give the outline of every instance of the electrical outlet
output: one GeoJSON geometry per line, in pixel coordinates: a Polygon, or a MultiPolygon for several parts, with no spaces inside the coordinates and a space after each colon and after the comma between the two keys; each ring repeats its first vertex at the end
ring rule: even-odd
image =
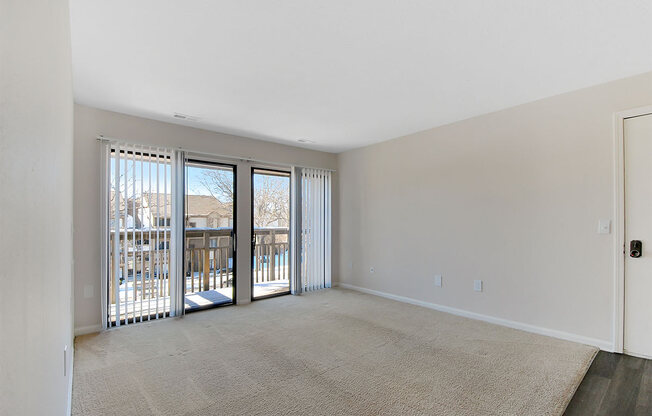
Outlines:
{"type": "Polygon", "coordinates": [[[435,275],[434,280],[434,282],[435,286],[440,287],[442,287],[442,276],[440,275],[435,275]]]}
{"type": "Polygon", "coordinates": [[[374,267],[370,267],[369,271],[370,273],[374,273],[375,271],[374,267]]]}
{"type": "Polygon", "coordinates": [[[481,292],[483,291],[483,281],[481,280],[474,280],[474,291],[481,292]]]}

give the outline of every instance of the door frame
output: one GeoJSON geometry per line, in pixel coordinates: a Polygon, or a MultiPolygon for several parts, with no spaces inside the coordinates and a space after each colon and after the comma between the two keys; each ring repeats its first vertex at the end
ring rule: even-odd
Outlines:
{"type": "Polygon", "coordinates": [[[614,293],[613,304],[613,343],[612,348],[613,352],[624,353],[625,295],[625,255],[626,251],[625,240],[625,165],[624,142],[624,123],[626,119],[645,115],[652,114],[652,105],[649,105],[615,113],[614,118],[614,216],[614,276],[613,289],[614,293]]]}
{"type": "Polygon", "coordinates": [[[183,238],[184,242],[182,252],[183,269],[181,287],[183,288],[182,293],[182,298],[184,305],[183,310],[183,314],[191,313],[221,307],[237,305],[237,283],[238,279],[237,260],[237,209],[238,205],[237,190],[238,178],[237,165],[235,164],[193,156],[186,154],[184,160],[184,207],[183,238]],[[232,302],[228,303],[212,304],[188,310],[185,309],[185,271],[186,259],[185,255],[186,251],[186,220],[187,188],[186,190],[187,183],[186,170],[188,162],[192,163],[203,164],[210,166],[222,166],[231,168],[233,172],[233,223],[232,240],[233,252],[232,256],[233,284],[233,295],[232,302]]]}
{"type": "Polygon", "coordinates": [[[251,302],[275,297],[288,295],[292,293],[293,276],[291,264],[292,254],[291,255],[292,246],[291,242],[293,230],[292,203],[292,170],[285,170],[277,168],[270,168],[254,165],[250,167],[251,182],[250,180],[251,188],[250,213],[251,234],[249,238],[251,248],[250,259],[250,298],[251,302]],[[287,174],[290,180],[289,187],[289,200],[290,208],[289,213],[288,250],[290,251],[288,258],[289,288],[287,292],[281,292],[254,298],[254,276],[253,272],[254,260],[254,235],[255,231],[254,222],[254,176],[256,170],[262,170],[287,174]]]}

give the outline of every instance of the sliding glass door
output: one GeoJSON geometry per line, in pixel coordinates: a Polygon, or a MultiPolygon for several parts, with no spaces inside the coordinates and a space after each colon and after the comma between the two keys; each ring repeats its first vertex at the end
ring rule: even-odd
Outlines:
{"type": "Polygon", "coordinates": [[[252,297],[253,300],[290,293],[290,246],[289,242],[290,220],[290,172],[255,168],[252,171],[252,297]]]}
{"type": "MultiPolygon", "coordinates": [[[[189,158],[183,150],[125,143],[106,140],[104,144],[101,166],[102,178],[102,273],[105,277],[102,283],[102,302],[105,313],[104,327],[119,326],[234,303],[236,298],[236,264],[235,255],[237,199],[236,190],[236,166],[189,158]]],[[[297,220],[294,238],[290,238],[291,210],[291,175],[290,171],[251,167],[251,234],[250,293],[253,300],[275,296],[330,287],[330,172],[313,169],[295,169],[293,217],[297,220]],[[291,241],[297,257],[291,261],[291,241]]],[[[246,292],[247,280],[239,287],[246,292]]]]}
{"type": "Polygon", "coordinates": [[[234,241],[235,230],[236,200],[235,182],[236,178],[234,166],[193,160],[186,160],[185,217],[184,294],[186,312],[235,303],[235,278],[234,241]]]}

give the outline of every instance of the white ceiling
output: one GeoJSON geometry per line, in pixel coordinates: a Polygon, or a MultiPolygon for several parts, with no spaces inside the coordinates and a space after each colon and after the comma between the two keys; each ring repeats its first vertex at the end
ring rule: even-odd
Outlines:
{"type": "Polygon", "coordinates": [[[372,0],[259,0],[216,1],[212,0],[71,0],[74,88],[77,103],[134,115],[326,151],[337,152],[381,141],[564,92],[652,70],[652,0],[438,0],[416,1],[372,0]],[[196,122],[179,121],[171,116],[176,112],[199,117],[196,122]],[[315,144],[297,143],[301,138],[311,139],[315,144]]]}

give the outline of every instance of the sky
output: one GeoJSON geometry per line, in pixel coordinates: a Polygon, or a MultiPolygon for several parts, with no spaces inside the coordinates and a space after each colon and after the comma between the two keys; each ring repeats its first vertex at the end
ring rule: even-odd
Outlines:
{"type": "Polygon", "coordinates": [[[205,169],[203,168],[189,166],[186,170],[187,190],[188,195],[211,195],[209,191],[201,184],[202,172],[205,169]]]}
{"type": "MultiPolygon", "coordinates": [[[[156,169],[156,163],[142,162],[142,167],[140,160],[136,159],[135,164],[133,160],[127,160],[127,169],[126,180],[129,184],[128,195],[132,196],[134,184],[135,186],[136,195],[140,193],[142,181],[143,191],[147,192],[150,185],[150,170],[151,172],[151,182],[152,192],[156,192],[156,182],[157,178],[156,169]]],[[[186,169],[187,191],[188,195],[212,195],[201,182],[202,172],[207,167],[200,167],[189,165],[186,169]]],[[[164,187],[169,194],[171,191],[171,168],[167,166],[167,178],[165,165],[159,164],[159,173],[158,175],[159,184],[158,192],[164,193],[164,187]]],[[[121,182],[124,184],[125,160],[121,158],[120,163],[121,182]]],[[[115,173],[115,159],[112,157],[110,169],[111,180],[114,181],[115,173]]],[[[271,176],[272,180],[277,180],[285,183],[289,186],[289,177],[277,177],[271,176]]],[[[261,175],[257,173],[254,177],[254,186],[261,186],[261,175]]],[[[225,169],[225,171],[231,171],[230,167],[225,169]]],[[[214,169],[213,166],[208,169],[214,169]]]]}

